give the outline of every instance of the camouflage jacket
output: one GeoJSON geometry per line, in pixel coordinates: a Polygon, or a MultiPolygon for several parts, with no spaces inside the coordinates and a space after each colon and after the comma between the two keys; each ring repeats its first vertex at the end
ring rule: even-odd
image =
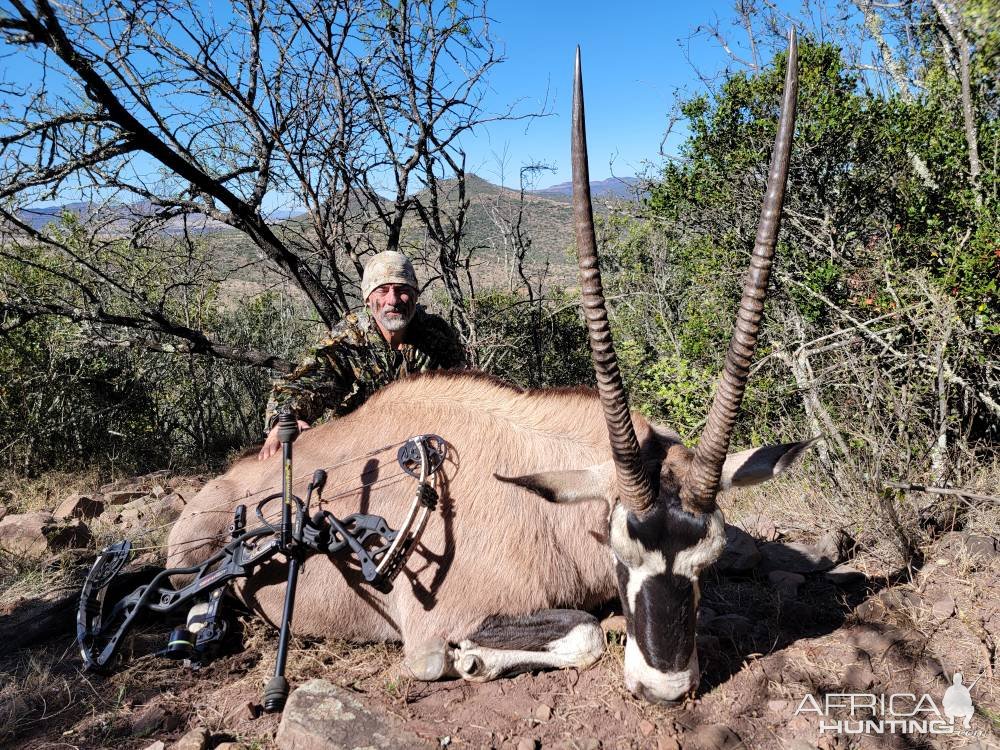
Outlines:
{"type": "Polygon", "coordinates": [[[311,423],[329,412],[335,416],[342,416],[354,410],[380,388],[409,374],[435,369],[461,367],[465,362],[465,352],[454,329],[441,317],[428,313],[419,305],[413,319],[407,327],[405,339],[399,350],[392,350],[366,311],[348,314],[317,344],[291,373],[274,381],[265,416],[265,433],[276,423],[278,410],[286,406],[293,409],[298,419],[311,423]]]}

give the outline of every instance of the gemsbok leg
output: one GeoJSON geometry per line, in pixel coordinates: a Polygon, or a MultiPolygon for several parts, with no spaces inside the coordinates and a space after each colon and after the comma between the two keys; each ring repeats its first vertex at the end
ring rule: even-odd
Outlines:
{"type": "Polygon", "coordinates": [[[596,618],[584,611],[564,609],[541,610],[525,617],[494,616],[486,619],[479,628],[453,652],[455,668],[464,679],[475,681],[484,681],[516,675],[528,671],[574,667],[583,668],[593,664],[603,653],[605,646],[604,634],[596,618]]]}

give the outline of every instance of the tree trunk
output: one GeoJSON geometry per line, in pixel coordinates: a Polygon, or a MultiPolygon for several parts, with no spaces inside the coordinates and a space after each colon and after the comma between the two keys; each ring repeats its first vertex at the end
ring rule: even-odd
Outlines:
{"type": "Polygon", "coordinates": [[[961,102],[969,160],[969,179],[977,207],[982,207],[982,198],[980,186],[981,165],[979,154],[974,105],[972,97],[970,75],[970,54],[968,40],[963,27],[961,13],[949,6],[946,0],[931,0],[938,16],[945,28],[958,53],[958,63],[961,87],[961,102]]]}

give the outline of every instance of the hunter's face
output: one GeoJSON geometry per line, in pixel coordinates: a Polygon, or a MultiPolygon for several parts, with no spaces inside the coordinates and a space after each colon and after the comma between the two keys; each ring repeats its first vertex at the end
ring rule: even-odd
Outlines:
{"type": "Polygon", "coordinates": [[[418,292],[408,285],[402,284],[384,284],[375,288],[368,297],[366,304],[371,314],[383,329],[388,332],[397,332],[403,330],[414,317],[418,292]]]}

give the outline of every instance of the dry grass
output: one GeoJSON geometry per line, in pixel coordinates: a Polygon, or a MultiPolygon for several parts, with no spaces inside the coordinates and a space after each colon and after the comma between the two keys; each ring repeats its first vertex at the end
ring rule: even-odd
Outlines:
{"type": "Polygon", "coordinates": [[[75,472],[50,471],[34,478],[26,478],[10,473],[0,474],[0,501],[6,508],[9,514],[55,509],[62,499],[73,493],[93,491],[101,484],[100,477],[96,468],[87,471],[75,472]]]}
{"type": "MultiPolygon", "coordinates": [[[[821,636],[775,646],[772,640],[799,617],[761,581],[720,579],[705,582],[706,604],[754,618],[762,630],[745,643],[720,637],[705,655],[706,680],[701,695],[673,712],[638,701],[623,687],[623,639],[611,632],[607,651],[598,664],[586,671],[528,675],[487,686],[418,683],[399,675],[400,648],[392,644],[357,645],[339,641],[293,642],[286,671],[295,686],[317,676],[360,694],[365,702],[427,737],[451,736],[457,746],[504,745],[524,736],[555,744],[597,736],[607,746],[642,746],[647,738],[636,733],[642,721],[658,736],[674,736],[702,723],[725,722],[767,747],[778,747],[792,727],[790,707],[775,727],[764,726],[768,700],[793,699],[818,684],[838,685],[845,663],[840,654],[847,629],[865,624],[848,615],[844,625],[821,636]],[[796,667],[783,682],[753,682],[758,666],[778,657],[795,661],[796,667]],[[553,707],[552,718],[541,723],[530,715],[541,702],[553,707]]],[[[60,742],[79,747],[145,748],[152,738],[170,740],[194,725],[255,750],[273,748],[278,717],[254,715],[247,703],[260,703],[263,687],[273,672],[277,635],[254,620],[246,621],[240,652],[220,658],[196,674],[151,654],[161,646],[169,628],[164,622],[130,640],[120,669],[106,678],[79,674],[74,648],[66,641],[11,655],[0,664],[0,746],[32,746],[60,742]],[[142,717],[165,711],[168,723],[143,728],[142,717]]],[[[909,673],[915,686],[940,694],[943,687],[913,665],[936,660],[950,673],[958,668],[973,676],[997,657],[982,620],[996,607],[995,586],[1000,580],[1000,565],[985,567],[961,553],[945,552],[939,545],[925,545],[926,563],[909,584],[891,590],[915,592],[924,602],[916,606],[901,600],[878,615],[878,626],[907,629],[912,640],[871,663],[880,685],[896,684],[909,673]],[[942,620],[926,605],[948,592],[955,598],[955,615],[942,620]]],[[[730,523],[752,513],[766,515],[790,538],[811,539],[834,526],[848,529],[862,545],[853,565],[876,579],[898,568],[900,558],[886,525],[873,516],[872,499],[860,489],[846,493],[815,478],[805,468],[764,487],[736,491],[722,501],[730,523]]],[[[71,583],[92,554],[84,561],[72,552],[54,561],[8,561],[0,586],[0,605],[71,583]]],[[[996,533],[1000,511],[992,504],[964,505],[962,512],[967,531],[996,533]]],[[[51,477],[23,490],[21,507],[43,507],[44,498],[73,491],[51,477]]],[[[981,682],[976,695],[979,720],[997,728],[997,681],[981,682]]],[[[167,525],[126,531],[139,549],[160,548],[167,525]]],[[[91,523],[98,545],[122,537],[119,526],[91,523]]],[[[997,465],[989,465],[970,487],[985,492],[1000,475],[997,465]]],[[[826,602],[844,616],[843,602],[826,602]]]]}

